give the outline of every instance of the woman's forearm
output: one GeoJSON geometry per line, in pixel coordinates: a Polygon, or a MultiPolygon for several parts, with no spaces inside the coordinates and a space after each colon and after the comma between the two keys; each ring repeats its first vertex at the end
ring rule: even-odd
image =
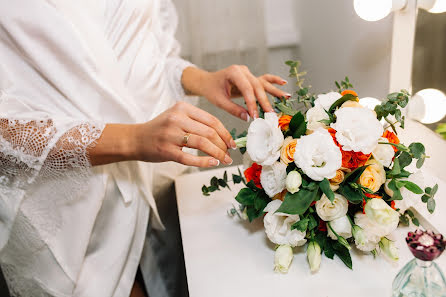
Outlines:
{"type": "Polygon", "coordinates": [[[187,95],[192,95],[203,96],[205,91],[204,88],[207,79],[209,79],[209,75],[210,73],[204,70],[194,67],[188,67],[184,69],[181,80],[182,85],[187,95]]]}
{"type": "Polygon", "coordinates": [[[124,161],[136,160],[138,159],[136,145],[137,145],[136,141],[137,125],[133,124],[107,124],[102,133],[101,137],[98,139],[97,144],[89,149],[89,155],[91,164],[94,166],[124,161]]]}

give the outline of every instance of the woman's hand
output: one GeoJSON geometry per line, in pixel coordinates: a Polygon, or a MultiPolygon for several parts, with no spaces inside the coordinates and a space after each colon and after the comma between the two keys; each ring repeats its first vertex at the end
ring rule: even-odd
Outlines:
{"type": "Polygon", "coordinates": [[[285,97],[289,98],[291,95],[275,87],[273,84],[282,85],[288,83],[278,76],[267,74],[259,77],[255,77],[246,66],[233,65],[217,72],[212,73],[193,67],[189,67],[184,70],[182,78],[182,83],[187,92],[193,94],[206,97],[210,102],[236,116],[246,121],[249,121],[249,116],[253,118],[258,118],[257,104],[257,101],[265,112],[273,111],[266,94],[266,92],[276,97],[285,97]],[[246,103],[247,109],[233,102],[231,99],[240,96],[244,97],[246,103]]]}
{"type": "Polygon", "coordinates": [[[142,124],[130,125],[111,124],[106,126],[98,143],[89,153],[93,165],[99,165],[122,161],[135,160],[155,162],[173,161],[187,165],[201,167],[207,167],[218,166],[220,162],[229,165],[233,163],[228,153],[228,148],[236,148],[236,144],[229,133],[217,118],[194,106],[184,102],[180,102],[151,121],[142,124]],[[197,149],[209,155],[200,157],[189,154],[182,151],[183,146],[197,149]],[[184,145],[185,136],[189,133],[187,145],[184,145]]]}

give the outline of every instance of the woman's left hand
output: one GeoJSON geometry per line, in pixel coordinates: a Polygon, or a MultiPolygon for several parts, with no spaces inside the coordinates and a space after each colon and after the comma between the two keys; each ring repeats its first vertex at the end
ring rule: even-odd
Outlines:
{"type": "Polygon", "coordinates": [[[245,65],[233,65],[216,72],[207,72],[198,68],[190,67],[186,68],[183,73],[182,82],[185,89],[189,93],[206,97],[213,104],[246,121],[250,118],[258,118],[257,101],[265,112],[274,111],[266,95],[266,92],[276,97],[284,97],[289,98],[291,95],[275,87],[274,84],[279,85],[285,85],[287,82],[278,76],[266,74],[256,78],[245,65]],[[245,98],[247,109],[233,102],[231,99],[242,96],[245,98]]]}

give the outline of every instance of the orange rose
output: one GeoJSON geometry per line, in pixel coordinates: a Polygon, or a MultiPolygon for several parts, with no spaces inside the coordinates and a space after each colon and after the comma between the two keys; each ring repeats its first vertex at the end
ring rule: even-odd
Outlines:
{"type": "Polygon", "coordinates": [[[359,98],[358,100],[358,95],[355,91],[351,90],[345,90],[341,92],[342,97],[343,96],[347,94],[350,94],[356,97],[358,102],[359,98]]]}
{"type": "Polygon", "coordinates": [[[329,128],[328,131],[331,135],[336,145],[340,148],[342,155],[342,168],[349,169],[354,169],[358,167],[364,166],[365,164],[369,159],[371,155],[372,154],[364,154],[361,152],[348,151],[344,151],[341,146],[336,139],[336,130],[332,128],[329,128]]]}
{"type": "MultiPolygon", "coordinates": [[[[400,143],[399,139],[396,134],[388,130],[385,130],[382,136],[383,137],[385,138],[391,143],[399,144],[400,143]]],[[[395,152],[396,152],[399,150],[394,146],[392,146],[395,152]]]]}
{"type": "Polygon", "coordinates": [[[294,139],[290,136],[285,139],[281,149],[280,156],[280,161],[286,165],[294,161],[294,155],[297,142],[297,139],[294,139]]]}
{"type": "Polygon", "coordinates": [[[292,118],[290,115],[284,115],[279,118],[279,126],[282,131],[285,131],[289,129],[289,124],[292,118]]]}

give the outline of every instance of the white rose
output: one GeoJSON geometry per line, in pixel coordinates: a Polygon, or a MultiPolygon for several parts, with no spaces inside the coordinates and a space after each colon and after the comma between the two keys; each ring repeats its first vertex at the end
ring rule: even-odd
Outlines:
{"type": "Polygon", "coordinates": [[[315,130],[319,128],[323,128],[327,126],[319,121],[329,119],[327,112],[333,103],[337,100],[343,96],[336,92],[330,92],[326,94],[319,94],[314,103],[314,107],[310,108],[306,114],[307,122],[307,129],[311,130],[315,130]]]}
{"type": "Polygon", "coordinates": [[[274,262],[274,269],[276,272],[287,273],[290,265],[293,259],[293,251],[290,245],[281,245],[276,249],[275,253],[274,262]]]}
{"type": "Polygon", "coordinates": [[[332,203],[324,193],[321,198],[321,199],[317,201],[315,205],[317,214],[324,221],[332,221],[336,219],[340,218],[346,215],[348,210],[348,203],[347,199],[343,196],[335,192],[335,197],[332,203]]]}
{"type": "Polygon", "coordinates": [[[284,137],[281,130],[278,125],[278,120],[277,115],[273,112],[265,113],[265,119],[259,118],[253,121],[249,127],[248,131],[246,148],[249,155],[253,161],[261,165],[272,165],[280,156],[280,150],[284,140],[284,137]]]}
{"type": "Polygon", "coordinates": [[[342,155],[340,149],[335,144],[332,137],[326,129],[317,129],[314,133],[301,137],[297,143],[294,156],[294,161],[297,166],[302,169],[305,174],[315,181],[320,181],[325,178],[330,179],[336,176],[336,171],[342,166],[342,155]]]}
{"type": "Polygon", "coordinates": [[[377,198],[373,198],[368,201],[364,208],[365,213],[370,220],[373,228],[365,231],[370,232],[380,237],[383,237],[388,235],[394,231],[397,227],[399,223],[399,213],[390,207],[383,199],[377,198]]]}
{"type": "Polygon", "coordinates": [[[299,215],[293,215],[282,213],[278,213],[276,212],[282,203],[282,201],[278,200],[273,200],[268,204],[264,210],[266,214],[264,218],[264,225],[266,234],[270,241],[276,244],[283,245],[290,245],[291,247],[300,246],[304,245],[306,242],[306,238],[305,240],[306,233],[298,230],[297,229],[291,230],[291,226],[295,223],[300,220],[299,215]]]}
{"type": "Polygon", "coordinates": [[[298,172],[294,170],[290,172],[289,172],[286,179],[286,187],[287,191],[293,194],[299,191],[299,189],[302,183],[302,178],[299,172],[298,172]]]}
{"type": "Polygon", "coordinates": [[[362,152],[362,153],[367,154],[371,153],[376,146],[384,130],[382,124],[377,119],[374,113],[370,110],[366,108],[351,107],[347,107],[336,110],[335,114],[337,119],[336,123],[332,123],[331,127],[336,130],[336,139],[342,146],[343,150],[348,151],[362,152]]]}
{"type": "Polygon", "coordinates": [[[287,175],[286,171],[287,165],[280,162],[276,162],[270,166],[263,166],[260,177],[260,181],[263,188],[268,196],[272,198],[273,197],[284,190],[286,186],[286,181],[287,175]]]}
{"type": "MultiPolygon", "coordinates": [[[[393,160],[394,154],[395,156],[395,151],[391,145],[383,144],[377,144],[377,145],[372,152],[372,154],[373,158],[377,160],[385,167],[389,168],[393,160]]],[[[387,142],[389,141],[385,138],[381,138],[377,141],[382,142],[387,142]]]]}
{"type": "Polygon", "coordinates": [[[306,114],[307,124],[307,129],[310,130],[315,130],[319,128],[323,128],[327,126],[319,121],[329,119],[329,117],[327,113],[323,108],[319,106],[316,106],[309,109],[306,114]]]}
{"type": "Polygon", "coordinates": [[[337,240],[337,236],[333,233],[331,229],[333,229],[338,235],[343,237],[346,239],[352,237],[352,229],[351,224],[347,216],[343,216],[343,217],[338,218],[329,222],[331,227],[327,228],[328,234],[327,234],[331,239],[336,240],[337,240]]]}
{"type": "Polygon", "coordinates": [[[307,259],[309,263],[311,272],[315,272],[319,269],[321,262],[321,248],[317,242],[316,241],[312,241],[308,244],[307,251],[307,259]]]}
{"type": "Polygon", "coordinates": [[[371,220],[366,215],[359,211],[355,216],[354,220],[356,225],[362,229],[355,229],[355,241],[356,247],[360,250],[364,252],[370,252],[377,248],[379,242],[382,237],[377,235],[374,233],[375,226],[371,220]]]}
{"type": "MultiPolygon", "coordinates": [[[[417,206],[422,204],[421,199],[422,194],[415,194],[404,187],[399,190],[404,200],[395,200],[395,207],[404,213],[408,208],[412,207],[417,208],[417,206]]],[[[421,188],[424,189],[425,185],[424,177],[421,171],[417,171],[409,176],[408,178],[402,178],[399,180],[413,182],[421,188]]],[[[388,179],[385,184],[384,189],[387,194],[392,197],[394,192],[388,187],[388,183],[392,180],[388,179]]]]}
{"type": "Polygon", "coordinates": [[[342,96],[340,93],[336,92],[328,92],[330,93],[323,94],[319,94],[314,102],[315,106],[320,107],[328,111],[332,104],[336,102],[336,100],[340,99],[342,96]]]}

